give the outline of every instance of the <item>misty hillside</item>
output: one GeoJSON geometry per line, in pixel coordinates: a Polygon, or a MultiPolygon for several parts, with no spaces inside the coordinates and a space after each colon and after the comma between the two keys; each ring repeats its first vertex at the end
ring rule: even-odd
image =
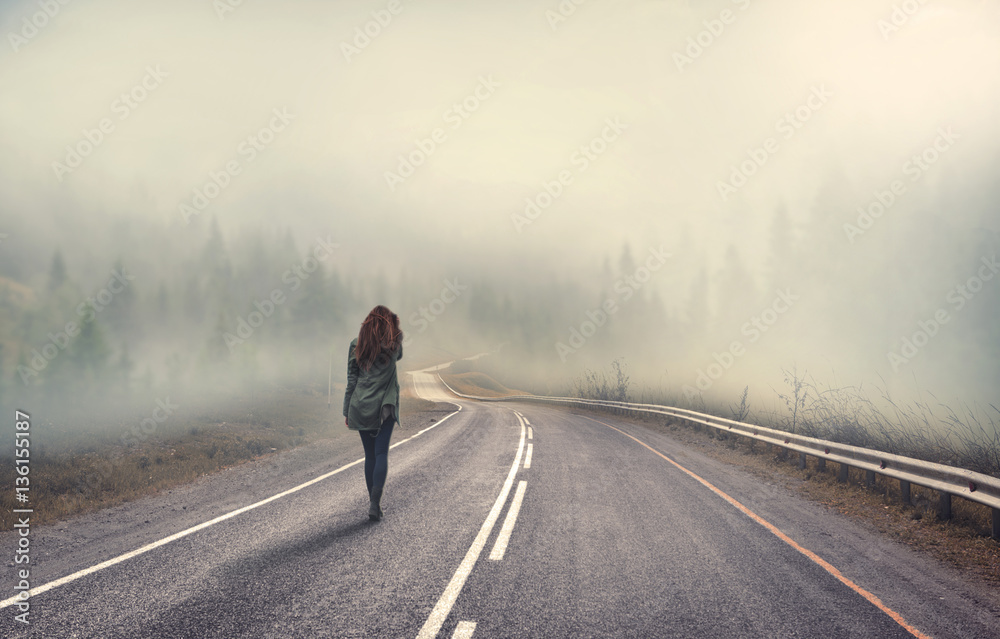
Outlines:
{"type": "MultiPolygon", "coordinates": [[[[497,350],[510,386],[561,393],[587,372],[624,360],[636,385],[691,400],[732,399],[745,387],[764,404],[773,404],[785,369],[798,368],[822,385],[878,389],[894,399],[980,406],[995,402],[1000,373],[1000,290],[997,273],[1000,148],[995,109],[1000,93],[997,7],[956,0],[928,7],[889,29],[881,8],[859,0],[838,5],[837,12],[796,3],[601,2],[556,19],[529,1],[463,13],[442,2],[402,8],[380,36],[361,46],[356,32],[375,8],[328,12],[322,2],[293,1],[274,25],[274,8],[246,5],[219,15],[210,6],[180,6],[150,24],[149,8],[107,0],[82,10],[71,6],[0,60],[0,78],[17,96],[0,101],[0,402],[71,407],[81,400],[108,411],[134,393],[250,393],[260,384],[325,386],[343,378],[346,347],[370,307],[383,302],[401,316],[411,361],[497,350]],[[111,25],[95,48],[77,16],[111,25]],[[256,34],[266,27],[270,41],[262,48],[256,34]]],[[[0,23],[17,32],[21,13],[0,12],[0,23]]]]}

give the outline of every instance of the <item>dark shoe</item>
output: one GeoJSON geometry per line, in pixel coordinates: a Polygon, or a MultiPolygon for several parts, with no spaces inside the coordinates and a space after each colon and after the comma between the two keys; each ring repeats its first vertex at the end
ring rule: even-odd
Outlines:
{"type": "Polygon", "coordinates": [[[383,512],[380,505],[383,489],[380,487],[376,487],[370,494],[370,500],[369,517],[371,521],[378,521],[383,517],[383,512]]]}

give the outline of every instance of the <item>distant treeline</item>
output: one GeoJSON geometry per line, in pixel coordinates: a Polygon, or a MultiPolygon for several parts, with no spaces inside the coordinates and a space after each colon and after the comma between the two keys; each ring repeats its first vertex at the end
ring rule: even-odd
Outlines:
{"type": "Polygon", "coordinates": [[[185,227],[136,218],[110,220],[99,236],[78,244],[36,235],[31,247],[12,238],[0,245],[0,398],[6,405],[22,397],[36,402],[77,397],[97,399],[144,388],[245,388],[260,381],[325,384],[332,356],[334,379],[342,379],[345,347],[370,307],[383,302],[399,313],[411,353],[435,347],[458,357],[502,344],[526,387],[564,386],[584,370],[625,356],[637,381],[706,393],[743,386],[762,371],[777,374],[781,367],[824,360],[840,374],[890,372],[908,384],[910,369],[940,374],[922,385],[933,390],[942,378],[978,397],[992,392],[1000,378],[1000,282],[983,281],[961,310],[951,305],[957,290],[982,271],[999,249],[995,232],[962,227],[930,212],[909,221],[882,220],[890,232],[846,240],[843,217],[819,206],[798,223],[784,210],[775,211],[766,248],[731,245],[717,251],[681,228],[669,238],[650,237],[648,244],[619,243],[602,254],[564,256],[572,247],[553,247],[552,254],[487,263],[476,259],[474,248],[456,247],[453,254],[429,254],[418,243],[388,259],[377,238],[346,238],[324,233],[296,237],[290,228],[238,228],[226,234],[211,216],[185,227]],[[941,324],[928,341],[918,335],[943,307],[955,326],[941,324]],[[905,360],[893,371],[892,352],[905,360]]]}

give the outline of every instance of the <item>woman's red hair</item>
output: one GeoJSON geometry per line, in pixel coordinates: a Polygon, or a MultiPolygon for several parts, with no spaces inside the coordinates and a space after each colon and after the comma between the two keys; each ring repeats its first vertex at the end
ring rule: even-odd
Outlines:
{"type": "Polygon", "coordinates": [[[362,324],[355,350],[355,356],[361,369],[367,371],[374,365],[380,354],[385,353],[386,358],[394,354],[402,342],[403,334],[399,326],[399,317],[382,304],[374,307],[362,324]]]}

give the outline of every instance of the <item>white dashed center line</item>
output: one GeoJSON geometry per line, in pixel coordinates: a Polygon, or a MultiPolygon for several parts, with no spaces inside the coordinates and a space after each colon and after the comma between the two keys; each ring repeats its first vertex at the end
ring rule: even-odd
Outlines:
{"type": "Polygon", "coordinates": [[[461,621],[457,626],[452,636],[452,639],[470,639],[472,638],[477,623],[469,621],[461,621]]]}
{"type": "Polygon", "coordinates": [[[525,458],[524,469],[529,469],[531,465],[532,456],[533,448],[533,444],[528,443],[527,449],[525,458]]]}
{"type": "Polygon", "coordinates": [[[466,555],[417,636],[417,639],[434,639],[443,625],[481,552],[499,516],[505,501],[513,485],[515,475],[520,466],[525,444],[525,425],[518,414],[521,427],[519,447],[508,475],[498,497],[466,555]]]}
{"type": "Polygon", "coordinates": [[[489,557],[492,560],[501,560],[505,554],[513,528],[516,522],[526,488],[526,481],[520,481],[504,522],[489,557]]]}

